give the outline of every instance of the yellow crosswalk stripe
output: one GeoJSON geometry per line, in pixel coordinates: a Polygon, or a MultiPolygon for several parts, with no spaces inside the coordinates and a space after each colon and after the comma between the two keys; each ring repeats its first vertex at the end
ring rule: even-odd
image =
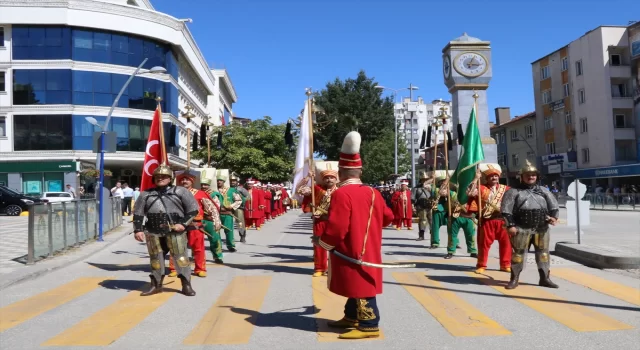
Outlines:
{"type": "MultiPolygon", "coordinates": [[[[344,317],[344,308],[347,298],[333,293],[327,289],[327,277],[312,277],[313,301],[316,312],[317,340],[320,342],[328,342],[343,341],[338,338],[339,334],[347,332],[345,330],[332,328],[328,326],[328,322],[340,319],[344,317]]],[[[363,339],[366,340],[380,340],[384,338],[384,334],[380,330],[380,336],[376,338],[363,339]]],[[[347,340],[351,342],[352,340],[347,340]]]]}
{"type": "Polygon", "coordinates": [[[498,323],[488,317],[469,303],[452,291],[444,290],[441,283],[430,279],[422,272],[403,273],[397,272],[392,274],[393,278],[397,280],[428,312],[432,314],[451,335],[458,337],[491,336],[509,335],[512,333],[503,327],[498,323]]]}
{"type": "Polygon", "coordinates": [[[187,345],[242,344],[248,343],[251,337],[255,322],[271,282],[271,276],[239,276],[234,278],[218,299],[215,305],[211,307],[191,333],[183,342],[187,345]]]}
{"type": "MultiPolygon", "coordinates": [[[[46,341],[42,346],[106,346],[114,342],[132,329],[154,311],[176,294],[177,290],[165,287],[163,293],[145,297],[140,297],[140,291],[132,291],[122,298],[85,319],[56,336],[46,341]]],[[[165,278],[165,283],[175,283],[176,278],[165,278]]]]}
{"type": "Polygon", "coordinates": [[[111,278],[96,277],[94,278],[80,278],[53,289],[36,295],[21,301],[16,302],[0,309],[0,332],[7,330],[66,303],[99,287],[101,283],[111,278]]]}
{"type": "Polygon", "coordinates": [[[618,283],[607,280],[594,275],[588,274],[578,270],[570,268],[554,268],[552,272],[553,275],[573,283],[578,284],[599,292],[627,302],[636,305],[640,306],[640,290],[618,283]]]}
{"type": "Polygon", "coordinates": [[[540,313],[578,332],[621,330],[632,329],[633,327],[584,306],[578,305],[544,290],[540,287],[521,283],[516,289],[510,290],[505,289],[504,285],[509,278],[503,273],[492,271],[486,271],[482,276],[474,273],[468,273],[469,275],[479,279],[484,283],[540,313]]]}

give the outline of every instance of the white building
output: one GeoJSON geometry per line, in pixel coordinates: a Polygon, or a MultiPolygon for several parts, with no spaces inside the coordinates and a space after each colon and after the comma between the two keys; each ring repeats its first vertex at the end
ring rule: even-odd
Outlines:
{"type": "Polygon", "coordinates": [[[532,68],[536,114],[536,128],[538,132],[538,155],[563,160],[561,165],[543,160],[543,173],[550,181],[565,180],[574,177],[593,180],[592,186],[599,182],[604,186],[638,182],[640,178],[640,155],[637,150],[638,130],[633,113],[634,106],[632,88],[634,79],[632,75],[628,26],[601,26],[590,31],[556,51],[532,63],[532,68]]]}
{"type": "MultiPolygon", "coordinates": [[[[24,3],[0,0],[0,183],[27,194],[61,190],[67,182],[76,187],[91,179],[81,175],[83,170],[94,168],[96,155],[92,150],[94,132],[100,130],[86,121],[85,117],[90,116],[103,123],[118,92],[143,59],[148,59],[119,100],[107,130],[117,132],[118,140],[117,153],[106,153],[105,167],[114,174],[109,181],[124,180],[134,186],[140,184],[142,163],[150,124],[156,105],[155,97],[160,97],[171,164],[174,168],[186,167],[186,128],[199,133],[201,122],[207,115],[218,116],[231,115],[232,105],[238,98],[226,71],[211,70],[188,28],[188,22],[156,11],[148,0],[67,0],[24,3]],[[196,117],[187,125],[181,115],[187,105],[193,106],[196,117]],[[150,68],[159,66],[166,68],[166,74],[152,74],[150,68]]],[[[218,126],[222,121],[214,116],[213,121],[218,126]]]]}
{"type": "Polygon", "coordinates": [[[437,134],[438,142],[442,141],[444,137],[444,130],[451,132],[452,128],[451,119],[448,120],[448,124],[444,127],[439,129],[437,133],[433,130],[431,138],[431,143],[420,150],[420,144],[423,131],[427,130],[429,125],[433,123],[435,117],[440,116],[443,107],[447,115],[451,118],[451,102],[440,99],[427,103],[420,97],[416,101],[410,102],[410,98],[406,98],[400,103],[395,103],[395,112],[396,118],[401,120],[398,133],[404,137],[407,143],[407,149],[411,153],[411,141],[414,145],[415,158],[417,162],[422,150],[435,144],[437,134]],[[411,111],[413,111],[413,133],[411,127],[411,111]]]}

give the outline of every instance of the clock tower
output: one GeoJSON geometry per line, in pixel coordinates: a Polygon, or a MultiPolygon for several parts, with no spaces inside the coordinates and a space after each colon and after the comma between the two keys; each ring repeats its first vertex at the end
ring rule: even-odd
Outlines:
{"type": "MultiPolygon", "coordinates": [[[[487,91],[492,75],[490,42],[469,36],[465,32],[463,35],[449,42],[442,51],[443,55],[443,68],[444,82],[452,96],[452,109],[453,139],[458,140],[457,125],[461,123],[463,132],[465,132],[474,102],[474,93],[478,94],[477,105],[477,117],[479,130],[482,141],[486,163],[497,163],[497,150],[495,140],[490,137],[490,131],[487,98],[487,91]]],[[[449,155],[451,169],[456,169],[461,150],[461,146],[454,142],[454,149],[449,155]]]]}

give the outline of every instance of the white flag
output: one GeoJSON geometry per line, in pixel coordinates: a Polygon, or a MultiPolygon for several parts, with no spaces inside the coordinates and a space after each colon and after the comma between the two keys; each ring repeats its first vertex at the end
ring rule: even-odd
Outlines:
{"type": "MultiPolygon", "coordinates": [[[[311,142],[310,120],[309,116],[310,110],[307,102],[306,101],[301,121],[299,137],[295,165],[293,184],[293,191],[296,191],[301,182],[309,173],[309,164],[313,157],[311,153],[310,140],[311,142]]],[[[298,197],[297,193],[293,194],[298,197]]]]}

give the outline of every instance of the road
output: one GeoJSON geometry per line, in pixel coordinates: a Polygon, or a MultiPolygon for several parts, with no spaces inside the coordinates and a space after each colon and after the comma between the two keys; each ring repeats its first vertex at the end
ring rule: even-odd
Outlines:
{"type": "Polygon", "coordinates": [[[554,290],[537,287],[538,275],[533,262],[529,261],[521,279],[522,285],[512,292],[503,289],[509,274],[497,271],[497,248],[491,253],[490,269],[483,275],[473,274],[474,259],[467,257],[463,246],[454,259],[444,260],[445,249],[427,250],[428,241],[415,242],[416,232],[385,229],[384,234],[384,258],[385,262],[414,261],[418,267],[411,269],[387,269],[384,273],[384,293],[378,298],[383,336],[379,339],[360,341],[341,341],[325,323],[342,316],[344,299],[327,291],[325,278],[312,278],[310,220],[292,212],[270,223],[261,231],[249,231],[248,244],[238,244],[238,253],[225,253],[225,266],[209,264],[209,277],[193,277],[193,286],[198,294],[190,299],[176,292],[181,284],[173,278],[165,278],[165,293],[149,297],[139,297],[139,291],[148,282],[148,261],[145,247],[128,236],[89,258],[36,279],[0,291],[0,329],[3,349],[42,349],[55,346],[61,349],[81,349],[99,346],[109,349],[306,349],[419,349],[430,345],[445,349],[488,349],[492,348],[569,349],[636,348],[640,333],[640,279],[584,267],[557,257],[552,259],[552,279],[561,286],[554,290]]]}

